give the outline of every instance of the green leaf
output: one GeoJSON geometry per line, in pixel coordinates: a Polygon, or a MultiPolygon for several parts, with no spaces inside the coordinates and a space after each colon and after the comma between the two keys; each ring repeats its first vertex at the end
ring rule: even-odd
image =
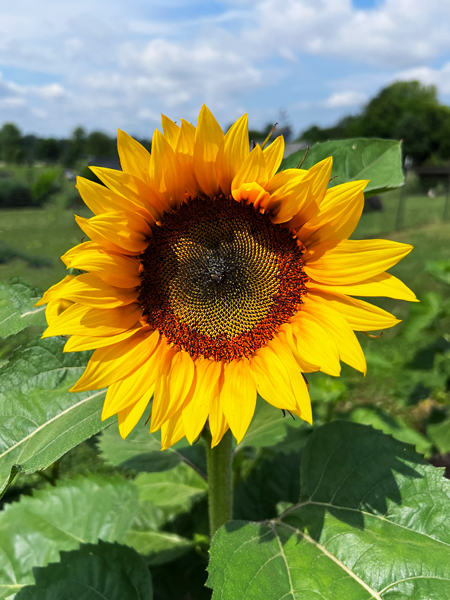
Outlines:
{"type": "Polygon", "coordinates": [[[139,554],[131,548],[116,543],[112,544],[101,541],[97,544],[82,544],[78,550],[61,553],[61,562],[50,564],[46,567],[36,568],[34,573],[37,584],[23,588],[16,597],[16,600],[81,600],[152,600],[153,594],[151,575],[145,562],[139,554]]]}
{"type": "Polygon", "coordinates": [[[303,453],[301,471],[301,494],[299,503],[269,522],[255,523],[232,521],[218,531],[212,543],[208,584],[213,590],[213,600],[253,600],[308,599],[335,600],[442,599],[448,597],[450,586],[450,482],[442,478],[442,471],[427,464],[411,447],[369,427],[349,422],[335,421],[318,429],[310,437],[303,453]]]}
{"type": "MultiPolygon", "coordinates": [[[[295,503],[298,499],[300,491],[299,475],[300,471],[300,452],[282,453],[274,453],[270,449],[257,461],[246,478],[239,480],[235,490],[233,514],[236,519],[262,520],[277,516],[277,505],[281,502],[295,503]]],[[[302,443],[307,441],[300,430],[300,436],[302,443]]]]}
{"type": "Polygon", "coordinates": [[[111,478],[90,476],[90,478],[80,478],[59,483],[57,486],[34,492],[34,497],[22,496],[20,501],[6,506],[0,514],[0,599],[6,598],[27,584],[33,583],[32,568],[38,566],[44,566],[50,562],[59,561],[59,551],[76,549],[83,542],[93,543],[100,539],[111,542],[123,538],[139,509],[137,488],[132,483],[118,476],[111,478]]]}
{"type": "Polygon", "coordinates": [[[203,473],[206,473],[206,449],[203,439],[199,440],[195,445],[191,446],[185,438],[173,446],[161,452],[160,432],[149,433],[149,428],[146,424],[147,414],[140,421],[124,441],[121,437],[117,427],[112,427],[105,430],[100,437],[99,447],[101,455],[105,461],[114,466],[118,466],[144,472],[157,472],[171,469],[184,462],[203,473]]]}
{"type": "Polygon", "coordinates": [[[414,341],[423,330],[434,326],[443,315],[444,305],[441,295],[435,292],[426,292],[420,299],[420,303],[411,305],[408,319],[402,330],[402,334],[407,341],[414,341]]]}
{"type": "Polygon", "coordinates": [[[68,391],[81,376],[90,356],[87,352],[65,354],[61,351],[66,341],[57,337],[43,340],[33,340],[14,353],[9,362],[0,368],[0,495],[18,472],[29,473],[46,468],[70,449],[109,425],[112,421],[101,421],[101,411],[105,393],[101,391],[74,393],[68,391]]]}
{"type": "Polygon", "coordinates": [[[450,285],[450,260],[445,260],[430,261],[426,263],[426,272],[433,276],[437,281],[448,284],[450,285]]]}
{"type": "Polygon", "coordinates": [[[194,542],[187,539],[176,534],[163,531],[144,531],[130,530],[126,535],[124,539],[125,543],[131,546],[141,554],[145,556],[148,564],[153,565],[163,564],[174,560],[183,555],[194,546],[194,542]]]}
{"type": "Polygon", "coordinates": [[[173,513],[183,512],[188,510],[192,507],[193,502],[205,495],[207,488],[207,483],[200,475],[184,463],[181,463],[173,469],[159,473],[140,473],[134,481],[139,490],[139,495],[141,502],[150,502],[155,506],[159,507],[166,511],[173,513]]]}
{"type": "MultiPolygon", "coordinates": [[[[404,177],[402,169],[401,150],[401,142],[393,140],[355,138],[351,139],[318,143],[311,148],[303,164],[301,169],[309,169],[315,164],[328,157],[333,156],[333,166],[331,177],[330,187],[355,180],[371,180],[365,189],[365,196],[369,197],[402,186],[404,182],[404,177]]],[[[282,160],[280,170],[297,167],[305,152],[303,149],[282,160]]]]}
{"type": "Polygon", "coordinates": [[[34,307],[34,304],[40,299],[40,295],[35,288],[18,277],[11,279],[10,285],[0,282],[0,338],[5,338],[11,335],[15,334],[31,325],[39,325],[46,326],[45,313],[45,307],[34,307]]]}
{"type": "Polygon", "coordinates": [[[450,418],[436,424],[432,424],[428,425],[427,430],[427,434],[430,438],[436,447],[439,453],[442,454],[450,453],[450,418]]]}
{"type": "Polygon", "coordinates": [[[247,446],[259,448],[280,444],[288,439],[291,435],[298,437],[302,435],[305,441],[312,428],[304,421],[296,417],[294,419],[287,413],[275,408],[258,396],[255,413],[250,425],[244,437],[240,443],[236,448],[235,452],[247,446]],[[297,430],[302,430],[297,436],[297,430]]]}
{"type": "Polygon", "coordinates": [[[431,451],[431,443],[426,438],[406,424],[402,419],[395,417],[380,409],[373,407],[357,407],[349,414],[349,419],[353,422],[371,426],[382,431],[383,433],[392,435],[396,439],[403,442],[414,445],[417,451],[428,456],[431,451]]]}

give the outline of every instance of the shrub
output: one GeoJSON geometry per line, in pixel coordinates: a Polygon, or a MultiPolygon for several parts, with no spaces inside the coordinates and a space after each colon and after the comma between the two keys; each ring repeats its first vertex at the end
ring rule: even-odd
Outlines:
{"type": "Polygon", "coordinates": [[[20,207],[31,206],[34,204],[32,194],[30,188],[22,182],[17,180],[2,179],[0,182],[0,208],[16,208],[20,207]]]}

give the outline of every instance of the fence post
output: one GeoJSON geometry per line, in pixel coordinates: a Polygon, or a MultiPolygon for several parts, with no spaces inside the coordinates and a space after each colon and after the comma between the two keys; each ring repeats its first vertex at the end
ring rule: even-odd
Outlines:
{"type": "Polygon", "coordinates": [[[404,206],[404,195],[405,183],[401,188],[399,198],[396,218],[395,225],[395,231],[400,231],[403,220],[404,206]]]}
{"type": "Polygon", "coordinates": [[[447,190],[443,214],[443,221],[447,220],[448,216],[449,216],[450,196],[450,171],[448,176],[447,183],[447,190]]]}

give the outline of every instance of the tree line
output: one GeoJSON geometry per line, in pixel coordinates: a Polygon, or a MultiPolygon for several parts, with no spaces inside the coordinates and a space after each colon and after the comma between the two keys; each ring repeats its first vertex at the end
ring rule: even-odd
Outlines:
{"type": "MultiPolygon", "coordinates": [[[[88,134],[83,127],[77,127],[69,138],[59,139],[51,137],[43,138],[33,135],[23,135],[17,126],[13,123],[5,123],[0,130],[0,160],[8,164],[32,164],[38,160],[50,164],[61,164],[66,167],[73,167],[78,161],[91,157],[109,157],[117,155],[116,139],[100,131],[94,131],[88,134]]],[[[140,139],[140,141],[146,148],[150,149],[152,143],[148,140],[140,139]]]]}

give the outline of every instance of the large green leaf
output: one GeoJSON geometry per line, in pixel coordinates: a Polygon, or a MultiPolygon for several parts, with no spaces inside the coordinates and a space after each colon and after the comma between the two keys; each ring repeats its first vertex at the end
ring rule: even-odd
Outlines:
{"type": "Polygon", "coordinates": [[[36,289],[19,278],[13,278],[9,285],[0,281],[0,337],[4,338],[17,333],[30,325],[46,325],[45,314],[45,307],[34,307],[34,304],[39,300],[40,296],[36,289]]]}
{"type": "Polygon", "coordinates": [[[426,263],[426,272],[433,276],[437,281],[448,284],[450,285],[450,262],[449,258],[444,260],[430,261],[426,263]]]}
{"type": "Polygon", "coordinates": [[[44,566],[50,562],[59,561],[59,551],[76,549],[82,542],[95,543],[99,538],[111,542],[123,538],[139,509],[138,492],[133,484],[118,476],[113,478],[80,478],[62,483],[34,493],[34,497],[23,496],[19,502],[7,506],[0,514],[0,599],[6,598],[26,585],[33,583],[32,568],[38,566],[44,566]]]}
{"type": "Polygon", "coordinates": [[[150,473],[140,473],[134,481],[139,490],[139,495],[141,502],[150,502],[155,506],[162,508],[165,511],[172,513],[180,512],[189,510],[193,502],[205,495],[207,488],[207,483],[200,475],[184,463],[181,463],[169,471],[150,473]]]}
{"type": "Polygon", "coordinates": [[[439,423],[433,424],[428,425],[427,429],[427,433],[430,438],[436,447],[440,454],[450,453],[450,418],[449,418],[439,423]]]}
{"type": "Polygon", "coordinates": [[[29,473],[46,468],[70,449],[110,424],[111,420],[102,422],[100,417],[104,396],[102,391],[72,393],[68,391],[82,374],[90,355],[86,352],[65,354],[61,351],[65,341],[57,337],[43,340],[33,340],[18,350],[0,370],[0,496],[17,472],[29,473]]]}
{"type": "Polygon", "coordinates": [[[400,441],[414,445],[417,451],[423,454],[429,455],[432,446],[429,440],[406,424],[402,419],[393,416],[380,409],[373,407],[355,407],[348,417],[351,421],[371,426],[382,431],[386,434],[389,434],[400,441]]]}
{"type": "Polygon", "coordinates": [[[426,292],[420,299],[420,303],[411,305],[408,319],[402,329],[402,334],[407,341],[415,341],[421,332],[426,329],[431,328],[436,325],[439,320],[446,314],[446,308],[441,295],[435,292],[426,292]]]}
{"type": "Polygon", "coordinates": [[[153,594],[151,575],[145,562],[139,554],[131,548],[116,543],[112,544],[101,541],[97,544],[82,544],[78,550],[61,553],[61,562],[51,564],[43,568],[35,568],[34,573],[37,584],[21,589],[15,600],[152,600],[153,594]]]}
{"type": "Polygon", "coordinates": [[[176,534],[163,531],[144,531],[130,530],[124,538],[124,542],[134,548],[141,554],[145,556],[148,564],[153,565],[166,563],[176,559],[183,555],[195,545],[193,541],[187,539],[176,534]]]}
{"type": "Polygon", "coordinates": [[[206,467],[206,450],[204,442],[201,438],[195,445],[190,446],[185,437],[173,446],[161,452],[160,432],[149,433],[149,427],[145,425],[149,417],[145,414],[138,424],[124,441],[121,437],[117,427],[110,427],[103,432],[100,438],[99,447],[101,455],[109,464],[144,472],[155,472],[168,470],[177,466],[180,462],[184,462],[205,477],[206,467]]]}
{"type": "Polygon", "coordinates": [[[214,589],[213,600],[279,600],[283,598],[294,600],[371,600],[442,600],[450,595],[450,482],[442,478],[442,471],[425,463],[411,447],[367,426],[346,422],[335,421],[320,428],[310,438],[303,453],[301,471],[301,494],[299,503],[269,522],[255,523],[232,521],[219,530],[212,543],[208,585],[214,589]]]}
{"type": "MultiPolygon", "coordinates": [[[[333,156],[333,166],[330,187],[354,180],[371,180],[365,189],[366,198],[401,186],[405,183],[402,169],[401,150],[401,142],[393,140],[354,138],[351,139],[318,143],[311,148],[302,166],[303,169],[309,169],[315,164],[328,157],[333,156]]],[[[305,153],[303,149],[282,160],[280,170],[296,168],[305,153]]]]}

